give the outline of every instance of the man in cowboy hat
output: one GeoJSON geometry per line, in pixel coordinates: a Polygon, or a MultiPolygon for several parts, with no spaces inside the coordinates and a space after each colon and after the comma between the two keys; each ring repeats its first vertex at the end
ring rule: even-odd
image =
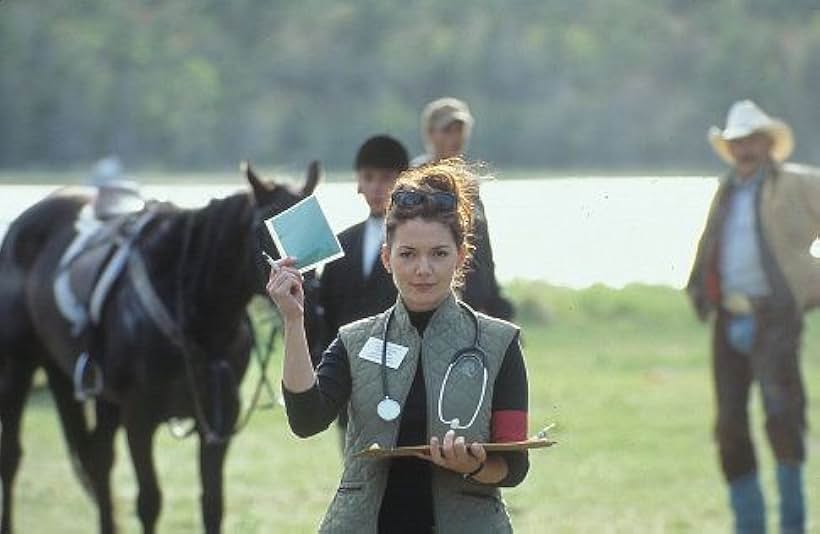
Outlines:
{"type": "Polygon", "coordinates": [[[714,313],[713,362],[717,407],[716,434],[723,473],[728,483],[737,532],[750,533],[765,532],[765,508],[757,474],[756,458],[750,435],[747,407],[751,381],[758,382],[766,416],[766,431],[777,462],[777,480],[780,497],[780,525],[783,533],[803,533],[806,525],[802,475],[805,452],[804,440],[806,399],[799,368],[799,350],[803,313],[820,303],[820,260],[812,256],[809,249],[820,232],[820,175],[816,170],[784,163],[794,147],[790,126],[765,114],[756,104],[746,99],[731,106],[724,129],[712,127],[708,137],[717,154],[733,168],[721,182],[711,207],[687,288],[699,318],[705,321],[714,313]]]}

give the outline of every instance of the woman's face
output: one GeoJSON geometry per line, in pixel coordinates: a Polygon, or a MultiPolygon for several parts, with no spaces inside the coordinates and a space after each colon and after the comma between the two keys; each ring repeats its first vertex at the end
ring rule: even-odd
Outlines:
{"type": "Polygon", "coordinates": [[[406,307],[413,312],[428,311],[437,308],[449,295],[455,273],[463,264],[465,257],[464,247],[458,247],[452,233],[446,225],[440,222],[415,218],[400,223],[394,231],[390,245],[384,244],[382,251],[382,260],[388,272],[390,272],[406,307]]]}

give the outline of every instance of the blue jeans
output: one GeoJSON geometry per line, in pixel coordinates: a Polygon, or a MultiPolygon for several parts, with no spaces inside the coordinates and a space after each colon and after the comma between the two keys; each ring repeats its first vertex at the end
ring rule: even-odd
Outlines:
{"type": "Polygon", "coordinates": [[[746,315],[728,315],[726,323],[726,339],[728,343],[736,352],[747,355],[751,354],[753,349],[757,331],[756,319],[754,314],[746,315]]]}

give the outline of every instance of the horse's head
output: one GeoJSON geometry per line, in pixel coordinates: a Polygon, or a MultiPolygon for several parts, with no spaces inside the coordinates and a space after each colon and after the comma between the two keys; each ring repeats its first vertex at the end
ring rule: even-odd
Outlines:
{"type": "Polygon", "coordinates": [[[312,161],[308,168],[305,184],[300,188],[296,188],[283,184],[262,180],[256,173],[248,162],[243,162],[241,168],[251,188],[258,214],[267,218],[274,215],[286,209],[313,193],[321,178],[321,167],[319,161],[312,161]]]}
{"type": "Polygon", "coordinates": [[[256,237],[257,250],[255,259],[262,275],[261,283],[257,290],[263,293],[268,267],[261,256],[262,249],[275,258],[281,256],[264,224],[265,220],[285,210],[313,193],[321,179],[321,166],[318,161],[314,161],[308,166],[305,183],[300,187],[294,187],[289,185],[261,179],[252,168],[248,162],[243,162],[241,167],[251,188],[255,206],[254,215],[254,230],[256,237]]]}

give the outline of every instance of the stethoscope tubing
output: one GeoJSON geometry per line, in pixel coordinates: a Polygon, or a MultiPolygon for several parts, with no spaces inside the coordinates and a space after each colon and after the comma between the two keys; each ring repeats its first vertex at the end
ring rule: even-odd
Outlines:
{"type": "MultiPolygon", "coordinates": [[[[465,429],[471,427],[478,415],[480,408],[483,404],[488,382],[488,371],[486,363],[486,353],[479,347],[480,331],[480,325],[478,317],[474,311],[463,303],[459,302],[460,306],[469,313],[474,325],[474,337],[472,347],[459,350],[452,358],[445,373],[439,394],[437,413],[440,421],[454,429],[465,429]],[[473,357],[481,364],[483,371],[483,377],[481,394],[475,411],[467,425],[461,425],[458,417],[446,422],[442,408],[444,391],[451,372],[455,365],[464,357],[473,357]]],[[[381,359],[382,388],[383,398],[379,403],[395,403],[396,407],[399,403],[390,397],[387,372],[387,352],[389,329],[395,314],[395,306],[390,309],[383,332],[383,339],[381,359]]],[[[395,417],[389,419],[382,416],[381,411],[377,405],[377,411],[384,420],[393,420],[395,417]]]]}
{"type": "Polygon", "coordinates": [[[488,372],[484,358],[484,354],[476,345],[475,352],[471,353],[474,349],[465,349],[456,354],[448,366],[440,389],[437,409],[440,422],[447,425],[452,429],[466,429],[471,427],[477,418],[480,408],[483,404],[487,386],[488,378],[488,372]],[[471,419],[466,425],[461,425],[459,418],[454,418],[450,420],[445,420],[443,413],[443,400],[445,387],[448,382],[451,371],[461,358],[471,357],[476,359],[482,365],[483,375],[481,394],[475,410],[471,419]],[[481,355],[481,358],[477,358],[476,353],[481,355]]]}

